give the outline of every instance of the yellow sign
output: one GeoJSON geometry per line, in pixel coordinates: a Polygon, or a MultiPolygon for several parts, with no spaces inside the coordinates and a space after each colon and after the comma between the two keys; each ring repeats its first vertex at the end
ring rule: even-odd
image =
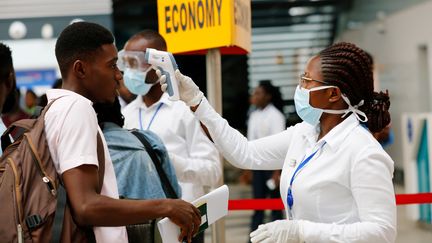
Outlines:
{"type": "Polygon", "coordinates": [[[158,0],[158,12],[159,32],[166,40],[168,47],[168,51],[175,53],[191,52],[215,48],[221,48],[222,53],[242,54],[250,52],[251,46],[251,0],[158,0]]]}

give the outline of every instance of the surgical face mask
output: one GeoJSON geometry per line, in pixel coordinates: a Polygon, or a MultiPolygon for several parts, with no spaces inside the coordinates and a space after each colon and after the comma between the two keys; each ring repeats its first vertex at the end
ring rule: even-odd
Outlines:
{"type": "Polygon", "coordinates": [[[339,114],[343,114],[342,117],[343,118],[351,112],[354,113],[357,119],[362,122],[367,122],[367,117],[364,112],[357,109],[364,103],[363,99],[358,105],[351,106],[349,99],[344,95],[342,95],[342,99],[348,104],[348,109],[340,110],[331,110],[316,108],[311,106],[309,102],[310,98],[310,92],[331,88],[333,88],[336,86],[323,86],[315,87],[310,89],[306,89],[299,86],[297,86],[294,97],[296,111],[300,118],[304,121],[314,126],[319,124],[322,113],[339,114]],[[360,118],[361,115],[364,118],[360,118]]]}
{"type": "Polygon", "coordinates": [[[152,86],[156,84],[158,82],[150,84],[145,82],[148,72],[153,69],[149,67],[149,69],[145,71],[141,71],[134,69],[126,68],[124,72],[123,77],[125,85],[130,92],[136,95],[145,95],[148,93],[152,86]]]}

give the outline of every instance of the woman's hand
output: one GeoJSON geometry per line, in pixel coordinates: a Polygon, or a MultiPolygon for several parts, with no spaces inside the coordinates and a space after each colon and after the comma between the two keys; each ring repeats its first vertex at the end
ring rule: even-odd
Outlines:
{"type": "Polygon", "coordinates": [[[279,220],[265,224],[260,225],[257,230],[253,231],[250,235],[252,243],[296,243],[300,242],[299,222],[295,220],[279,220]]]}
{"type": "MultiPolygon", "coordinates": [[[[185,102],[187,106],[193,107],[196,109],[199,104],[204,96],[197,85],[196,85],[190,77],[184,75],[177,69],[175,72],[175,76],[178,81],[179,95],[181,100],[185,102]]],[[[159,76],[159,80],[161,84],[161,88],[164,93],[167,89],[167,86],[166,79],[165,75],[162,75],[160,70],[156,70],[156,74],[159,76]]]]}

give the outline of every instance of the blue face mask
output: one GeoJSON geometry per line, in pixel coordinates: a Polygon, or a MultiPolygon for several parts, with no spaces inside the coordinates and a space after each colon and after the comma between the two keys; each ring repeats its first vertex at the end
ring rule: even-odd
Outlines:
{"type": "Polygon", "coordinates": [[[124,83],[127,89],[132,93],[136,95],[146,95],[149,91],[151,87],[157,83],[158,82],[150,84],[146,83],[145,82],[148,72],[153,69],[150,68],[146,71],[141,71],[134,69],[126,68],[123,75],[124,83]]]}
{"type": "Polygon", "coordinates": [[[312,107],[309,102],[310,98],[310,92],[329,88],[333,88],[336,86],[321,86],[308,89],[303,88],[298,85],[295,92],[294,99],[296,111],[300,118],[304,121],[308,123],[313,126],[315,126],[319,124],[322,113],[339,114],[343,114],[342,117],[344,117],[351,112],[354,113],[357,119],[362,122],[367,122],[367,117],[364,112],[357,109],[364,103],[363,100],[356,106],[351,106],[349,99],[344,95],[342,95],[343,100],[348,104],[348,109],[340,110],[329,110],[312,107]],[[364,118],[360,118],[361,115],[364,118]]]}

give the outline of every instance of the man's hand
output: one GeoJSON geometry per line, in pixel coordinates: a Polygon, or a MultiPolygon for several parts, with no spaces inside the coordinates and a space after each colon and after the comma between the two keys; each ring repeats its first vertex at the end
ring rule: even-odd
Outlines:
{"type": "Polygon", "coordinates": [[[252,243],[296,243],[300,242],[299,222],[295,220],[278,220],[273,222],[265,224],[260,225],[257,230],[253,231],[250,235],[252,243]]]}
{"type": "MultiPolygon", "coordinates": [[[[178,81],[179,95],[181,100],[185,102],[187,106],[194,107],[198,105],[201,101],[201,100],[204,96],[204,95],[190,77],[184,75],[177,69],[175,72],[175,76],[178,81]]],[[[161,84],[161,88],[164,93],[167,89],[166,76],[161,74],[160,70],[156,70],[156,73],[159,77],[159,81],[161,84]]]]}
{"type": "Polygon", "coordinates": [[[179,236],[179,241],[181,242],[186,239],[190,243],[193,237],[198,231],[199,227],[201,223],[201,216],[199,211],[196,207],[189,203],[180,199],[173,199],[171,200],[167,200],[166,204],[169,204],[170,209],[168,214],[168,218],[181,228],[181,232],[179,236]]]}

